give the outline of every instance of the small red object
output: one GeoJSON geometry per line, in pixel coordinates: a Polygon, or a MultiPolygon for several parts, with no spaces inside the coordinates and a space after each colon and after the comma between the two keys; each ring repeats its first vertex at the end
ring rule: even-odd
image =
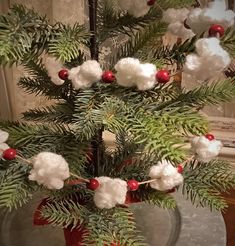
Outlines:
{"type": "Polygon", "coordinates": [[[182,174],[183,172],[183,166],[181,165],[180,164],[177,168],[178,173],[182,174]]]}
{"type": "Polygon", "coordinates": [[[215,139],[214,135],[208,133],[208,134],[205,135],[206,138],[211,141],[215,139]]]}
{"type": "Polygon", "coordinates": [[[93,178],[89,180],[89,183],[87,183],[87,188],[94,191],[95,190],[100,186],[98,185],[100,185],[98,180],[93,178]]]}
{"type": "Polygon", "coordinates": [[[63,69],[59,71],[58,75],[61,80],[64,80],[68,79],[69,74],[67,69],[63,69]]]}
{"type": "Polygon", "coordinates": [[[147,5],[150,6],[154,5],[156,1],[157,0],[148,0],[147,5]]]}
{"type": "Polygon", "coordinates": [[[163,70],[159,70],[156,74],[156,79],[159,83],[164,84],[168,82],[169,82],[170,78],[169,71],[165,69],[161,69],[163,70]]]}
{"type": "Polygon", "coordinates": [[[107,71],[103,72],[102,78],[103,82],[107,83],[111,83],[115,81],[116,78],[115,77],[112,71],[107,71]]]}
{"type": "Polygon", "coordinates": [[[137,181],[133,179],[134,180],[129,180],[127,183],[128,187],[130,191],[135,191],[139,188],[139,184],[138,181],[137,181]]]}
{"type": "Polygon", "coordinates": [[[223,26],[216,24],[215,24],[211,26],[209,30],[209,36],[212,37],[217,37],[218,33],[221,38],[224,34],[225,32],[225,31],[223,26]]]}
{"type": "Polygon", "coordinates": [[[10,148],[5,150],[4,149],[3,155],[2,155],[4,159],[8,160],[12,160],[16,158],[17,152],[17,150],[12,148],[10,148]]]}

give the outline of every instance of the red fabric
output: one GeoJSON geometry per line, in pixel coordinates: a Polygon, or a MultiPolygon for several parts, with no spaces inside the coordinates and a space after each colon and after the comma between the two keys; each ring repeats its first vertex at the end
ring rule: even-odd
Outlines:
{"type": "Polygon", "coordinates": [[[46,198],[44,199],[43,199],[39,205],[34,213],[33,220],[33,224],[36,225],[40,226],[42,225],[46,225],[50,224],[47,219],[42,218],[41,213],[41,211],[42,207],[46,205],[47,203],[48,205],[48,199],[46,198]]]}
{"type": "Polygon", "coordinates": [[[83,236],[86,231],[84,227],[83,226],[79,226],[81,227],[70,230],[72,229],[70,227],[66,228],[64,228],[64,234],[66,245],[67,246],[82,246],[82,244],[83,236]]]}

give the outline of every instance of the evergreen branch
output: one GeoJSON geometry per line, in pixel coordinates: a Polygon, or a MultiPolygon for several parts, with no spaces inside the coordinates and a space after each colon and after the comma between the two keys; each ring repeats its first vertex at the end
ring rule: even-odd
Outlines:
{"type": "Polygon", "coordinates": [[[49,199],[46,205],[43,206],[41,210],[41,214],[43,218],[49,221],[52,225],[61,227],[66,228],[69,226],[73,228],[79,227],[84,221],[82,214],[83,214],[84,208],[83,206],[79,205],[79,203],[72,200],[73,199],[57,201],[55,202],[49,199]]]}
{"type": "MultiPolygon", "coordinates": [[[[32,194],[35,190],[35,186],[34,188],[31,181],[30,183],[27,178],[28,172],[28,166],[24,166],[20,165],[16,162],[10,164],[7,169],[3,170],[0,171],[0,208],[6,207],[10,210],[15,209],[22,206],[22,205],[26,203],[32,198],[32,194]]],[[[1,160],[0,162],[5,162],[1,160]]]]}
{"type": "Polygon", "coordinates": [[[196,108],[205,106],[206,105],[215,105],[221,102],[228,102],[232,100],[234,98],[235,94],[235,87],[234,80],[232,79],[229,79],[221,81],[208,85],[206,84],[201,85],[201,86],[187,92],[184,92],[174,99],[163,103],[157,106],[156,106],[155,110],[164,110],[168,108],[179,107],[185,107],[183,106],[192,107],[196,107],[196,108]]]}
{"type": "Polygon", "coordinates": [[[75,23],[72,28],[68,25],[66,25],[58,24],[58,30],[55,34],[53,38],[49,41],[48,48],[48,53],[54,56],[63,62],[67,61],[68,62],[80,56],[82,44],[86,44],[88,40],[89,36],[87,32],[86,34],[85,27],[82,25],[77,24],[79,23],[75,23]]]}
{"type": "Polygon", "coordinates": [[[36,55],[37,57],[46,47],[47,39],[53,34],[53,30],[57,28],[52,26],[51,27],[45,17],[42,17],[38,14],[32,10],[27,9],[22,5],[14,5],[10,10],[8,14],[4,15],[0,15],[0,63],[5,65],[6,64],[20,63],[24,60],[29,60],[36,55]]]}
{"type": "Polygon", "coordinates": [[[165,32],[166,28],[166,24],[161,22],[159,22],[148,26],[144,29],[142,29],[139,31],[131,35],[129,39],[124,45],[119,48],[113,57],[112,56],[110,60],[111,68],[112,66],[113,68],[117,61],[124,57],[132,57],[136,56],[138,52],[146,46],[151,40],[152,39],[156,39],[162,36],[165,32]]]}
{"type": "Polygon", "coordinates": [[[144,239],[140,236],[138,231],[137,231],[135,223],[133,219],[133,215],[128,208],[114,208],[107,210],[96,210],[91,213],[88,218],[88,222],[85,228],[89,231],[86,234],[83,242],[84,246],[89,246],[93,245],[102,246],[106,244],[109,245],[113,243],[119,243],[120,245],[133,246],[146,246],[144,239]]]}
{"type": "Polygon", "coordinates": [[[35,109],[29,110],[23,113],[23,118],[28,121],[41,122],[45,122],[64,123],[71,123],[73,112],[73,106],[67,103],[58,103],[58,104],[54,106],[50,106],[42,108],[35,109]]]}
{"type": "Polygon", "coordinates": [[[221,193],[229,190],[235,187],[235,177],[231,170],[229,164],[224,161],[220,160],[215,160],[208,163],[197,164],[193,162],[186,166],[184,174],[184,183],[182,192],[186,197],[191,199],[192,203],[203,206],[209,206],[212,211],[214,209],[219,210],[224,210],[227,206],[226,202],[221,193]]]}
{"type": "Polygon", "coordinates": [[[98,12],[98,18],[99,38],[100,42],[102,42],[109,38],[112,38],[118,35],[123,34],[128,36],[134,33],[134,31],[139,30],[145,27],[153,22],[158,21],[162,18],[162,14],[160,10],[156,7],[152,7],[150,11],[146,15],[137,18],[133,16],[128,14],[124,14],[119,9],[115,7],[114,1],[107,0],[103,0],[99,5],[98,12]]]}
{"type": "Polygon", "coordinates": [[[234,58],[235,56],[235,28],[233,27],[231,27],[227,29],[224,35],[221,39],[221,44],[224,49],[228,51],[230,55],[234,58]]]}

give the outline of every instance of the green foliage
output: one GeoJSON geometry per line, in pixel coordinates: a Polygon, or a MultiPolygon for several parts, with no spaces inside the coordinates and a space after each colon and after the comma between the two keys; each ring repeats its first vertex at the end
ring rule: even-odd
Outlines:
{"type": "Polygon", "coordinates": [[[68,62],[74,59],[80,55],[80,50],[82,46],[82,44],[87,44],[89,35],[88,35],[84,26],[83,25],[79,25],[79,23],[75,23],[72,28],[68,25],[58,24],[58,30],[50,41],[48,45],[48,53],[56,57],[63,62],[68,61],[68,62]]]}
{"type": "Polygon", "coordinates": [[[145,246],[144,239],[140,236],[138,231],[137,231],[135,223],[133,219],[133,215],[128,208],[117,208],[119,207],[107,210],[98,210],[92,211],[88,218],[88,222],[86,225],[86,229],[89,231],[85,234],[85,238],[83,242],[84,246],[89,246],[93,245],[102,246],[105,244],[109,245],[112,243],[118,242],[122,245],[131,246],[145,246]]]}
{"type": "Polygon", "coordinates": [[[1,170],[0,171],[0,208],[7,208],[10,210],[15,209],[21,206],[27,202],[32,198],[32,193],[36,190],[32,183],[28,181],[27,174],[28,176],[29,167],[25,165],[26,166],[18,164],[20,163],[15,162],[11,162],[9,167],[9,162],[4,161],[0,159],[0,166],[5,168],[1,170]],[[8,165],[7,167],[6,169],[6,165],[8,165]]]}
{"type": "Polygon", "coordinates": [[[45,17],[42,17],[38,14],[32,10],[27,10],[24,6],[20,5],[14,5],[9,13],[5,15],[0,15],[0,64],[6,65],[7,64],[19,63],[23,60],[27,60],[32,58],[32,56],[40,54],[46,47],[46,43],[48,39],[51,35],[53,27],[49,24],[45,17]]]}
{"type": "Polygon", "coordinates": [[[224,49],[226,49],[233,58],[235,57],[235,28],[233,27],[227,29],[224,35],[221,39],[221,44],[224,49]]]}
{"type": "Polygon", "coordinates": [[[111,59],[110,62],[110,66],[113,67],[117,62],[119,60],[124,57],[133,57],[137,56],[138,58],[138,52],[139,52],[153,39],[155,40],[160,37],[165,33],[166,29],[166,24],[161,22],[157,22],[150,25],[149,25],[145,28],[132,34],[127,42],[116,51],[114,55],[111,59]]]}
{"type": "Polygon", "coordinates": [[[183,194],[195,204],[203,206],[207,206],[211,209],[224,210],[227,206],[226,202],[221,193],[229,190],[235,187],[235,177],[232,171],[231,166],[227,162],[220,160],[214,160],[208,163],[200,163],[192,162],[185,167],[184,175],[183,194]]]}

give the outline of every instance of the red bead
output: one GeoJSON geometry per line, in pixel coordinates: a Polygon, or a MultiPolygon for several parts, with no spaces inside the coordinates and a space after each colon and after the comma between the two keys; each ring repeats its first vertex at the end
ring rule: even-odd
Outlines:
{"type": "Polygon", "coordinates": [[[205,137],[209,140],[211,141],[215,139],[214,135],[210,134],[206,134],[205,137]]]}
{"type": "Polygon", "coordinates": [[[147,3],[148,6],[151,6],[155,4],[156,0],[149,0],[147,3]]]}
{"type": "Polygon", "coordinates": [[[129,180],[127,183],[128,187],[130,191],[135,191],[139,188],[139,184],[138,181],[134,180],[129,180]]]}
{"type": "Polygon", "coordinates": [[[212,37],[217,37],[218,33],[221,38],[224,34],[225,32],[225,31],[223,27],[223,26],[216,24],[215,24],[211,26],[209,30],[209,36],[212,37]]]}
{"type": "Polygon", "coordinates": [[[61,80],[64,80],[68,79],[69,74],[67,69],[63,69],[59,71],[58,75],[61,80]]]}
{"type": "Polygon", "coordinates": [[[89,180],[89,183],[87,183],[87,188],[94,191],[95,190],[100,186],[98,185],[100,185],[98,180],[93,178],[89,180]]]}
{"type": "Polygon", "coordinates": [[[112,71],[107,71],[103,72],[102,78],[103,82],[107,83],[111,83],[115,81],[116,78],[115,77],[112,71]]]}
{"type": "Polygon", "coordinates": [[[2,155],[4,159],[8,160],[12,160],[16,158],[17,152],[17,150],[12,148],[8,148],[10,149],[6,149],[3,153],[3,155],[2,155]]]}
{"type": "Polygon", "coordinates": [[[156,80],[160,83],[165,84],[165,83],[169,82],[170,78],[169,71],[164,69],[160,70],[159,70],[156,75],[156,80]]]}
{"type": "Polygon", "coordinates": [[[177,168],[178,173],[182,174],[183,172],[183,166],[181,165],[180,164],[177,168]]]}

